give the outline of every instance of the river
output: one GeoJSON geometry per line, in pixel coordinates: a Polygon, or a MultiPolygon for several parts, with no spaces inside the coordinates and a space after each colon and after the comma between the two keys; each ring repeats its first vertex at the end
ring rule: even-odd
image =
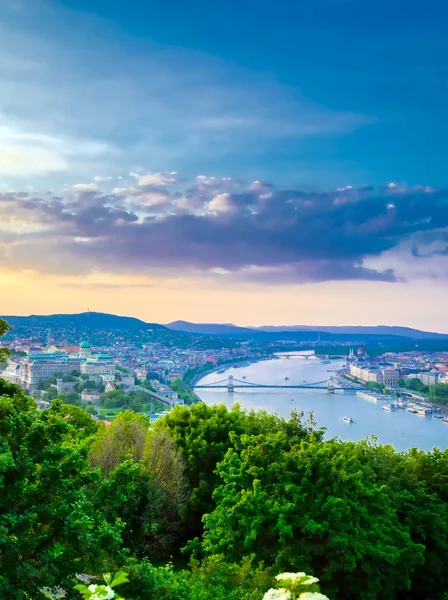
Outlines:
{"type": "MultiPolygon", "coordinates": [[[[404,450],[414,446],[427,451],[436,446],[443,449],[448,448],[448,424],[429,416],[423,416],[410,413],[406,410],[384,411],[382,402],[374,403],[357,396],[355,392],[338,392],[328,395],[325,390],[291,389],[287,390],[271,389],[255,390],[236,389],[233,393],[228,393],[226,389],[218,390],[197,389],[196,394],[208,405],[223,403],[229,407],[236,402],[245,408],[264,409],[269,412],[288,418],[292,409],[297,409],[306,413],[313,412],[318,425],[327,428],[326,438],[337,437],[342,440],[356,441],[375,434],[382,443],[392,443],[397,450],[404,450]],[[343,416],[351,416],[354,422],[349,424],[343,422],[343,416]]],[[[308,383],[326,380],[331,372],[340,368],[342,364],[342,360],[332,360],[330,364],[322,364],[318,358],[291,357],[259,362],[246,367],[227,369],[224,374],[212,373],[201,379],[200,384],[210,383],[225,379],[230,374],[241,381],[245,377],[248,382],[282,385],[286,383],[285,377],[289,377],[288,384],[301,384],[304,380],[308,383]]]]}

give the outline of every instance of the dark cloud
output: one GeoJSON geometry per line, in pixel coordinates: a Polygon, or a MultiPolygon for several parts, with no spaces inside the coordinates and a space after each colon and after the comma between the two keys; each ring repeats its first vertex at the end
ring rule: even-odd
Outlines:
{"type": "Polygon", "coordinates": [[[116,189],[107,195],[99,190],[71,189],[62,197],[16,193],[0,194],[0,219],[4,224],[0,234],[0,260],[17,267],[69,273],[100,271],[146,273],[161,269],[171,274],[200,271],[247,281],[263,281],[275,283],[359,279],[396,282],[396,277],[391,270],[375,270],[364,263],[402,245],[408,244],[410,261],[423,256],[418,244],[425,236],[433,241],[446,242],[448,219],[448,190],[390,184],[378,190],[370,186],[355,189],[351,187],[330,191],[280,190],[267,183],[255,182],[247,184],[227,178],[198,177],[194,185],[180,190],[178,175],[171,175],[171,179],[166,186],[155,177],[156,186],[149,176],[141,177],[141,186],[116,189]]]}

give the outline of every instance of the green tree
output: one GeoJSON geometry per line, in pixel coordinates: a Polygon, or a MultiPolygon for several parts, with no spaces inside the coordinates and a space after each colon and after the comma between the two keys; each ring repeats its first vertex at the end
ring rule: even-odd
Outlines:
{"type": "MultiPolygon", "coordinates": [[[[216,471],[217,464],[223,459],[227,451],[233,444],[230,433],[241,435],[245,433],[266,434],[272,431],[282,431],[298,442],[309,434],[313,427],[313,423],[306,424],[302,422],[303,415],[295,411],[291,412],[291,419],[288,421],[262,411],[244,411],[237,405],[229,411],[224,405],[209,407],[201,402],[190,407],[177,406],[164,417],[154,424],[155,431],[168,430],[179,448],[186,463],[186,472],[190,486],[191,494],[186,534],[187,538],[200,534],[202,530],[202,516],[214,510],[215,504],[212,494],[221,481],[216,471]]],[[[320,439],[324,433],[321,431],[314,434],[320,439]]]]}
{"type": "Polygon", "coordinates": [[[24,600],[31,598],[37,600],[44,597],[40,588],[61,586],[71,590],[76,572],[89,572],[93,569],[105,567],[106,561],[120,554],[121,538],[121,526],[107,521],[88,490],[98,484],[98,473],[89,469],[86,457],[87,447],[74,431],[75,427],[57,402],[48,410],[38,411],[33,400],[24,396],[15,386],[10,387],[0,382],[0,595],[6,599],[24,600]]]}
{"type": "Polygon", "coordinates": [[[170,435],[165,431],[149,431],[146,419],[127,411],[118,416],[111,425],[100,433],[92,448],[90,458],[93,466],[99,466],[105,474],[97,493],[99,502],[112,522],[119,518],[125,523],[124,538],[125,544],[138,556],[149,556],[154,560],[167,560],[172,552],[178,552],[187,499],[183,462],[170,435]]]}
{"type": "MultiPolygon", "coordinates": [[[[12,330],[12,329],[6,321],[2,319],[0,319],[0,338],[2,337],[7,333],[12,330]]],[[[10,350],[4,347],[0,347],[0,361],[3,361],[10,356],[10,350]]]]}
{"type": "Polygon", "coordinates": [[[321,442],[312,435],[298,444],[283,431],[263,435],[232,435],[234,446],[217,468],[223,482],[215,491],[216,510],[205,517],[204,550],[210,554],[222,553],[229,561],[252,555],[279,570],[310,572],[320,578],[324,590],[333,598],[393,599],[399,590],[410,588],[412,574],[425,561],[425,546],[412,538],[408,525],[402,521],[395,505],[395,497],[385,482],[379,481],[371,465],[365,462],[364,448],[355,444],[335,441],[321,442]]]}

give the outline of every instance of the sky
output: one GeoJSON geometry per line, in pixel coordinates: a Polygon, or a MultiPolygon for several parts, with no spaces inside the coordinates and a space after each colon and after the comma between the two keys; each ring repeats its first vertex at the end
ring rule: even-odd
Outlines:
{"type": "Polygon", "coordinates": [[[178,319],[200,322],[231,322],[243,325],[281,324],[340,325],[404,325],[448,333],[445,307],[448,303],[448,7],[438,0],[368,0],[228,1],[219,4],[201,0],[161,2],[109,0],[1,0],[0,15],[0,277],[2,314],[45,314],[91,310],[127,315],[162,323],[178,319]]]}

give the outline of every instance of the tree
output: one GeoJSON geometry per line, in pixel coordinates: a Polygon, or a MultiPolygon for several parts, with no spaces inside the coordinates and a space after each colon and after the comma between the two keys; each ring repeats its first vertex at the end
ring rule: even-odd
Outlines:
{"type": "Polygon", "coordinates": [[[58,397],[63,403],[78,406],[82,405],[81,404],[81,399],[79,394],[75,392],[61,392],[58,396],[58,397]]]}
{"type": "Polygon", "coordinates": [[[149,433],[147,420],[142,416],[136,414],[130,411],[124,411],[117,416],[108,428],[100,432],[92,447],[90,454],[90,461],[92,466],[99,467],[106,473],[110,472],[121,462],[127,459],[132,459],[138,462],[142,460],[144,454],[149,433]]]}
{"type": "MultiPolygon", "coordinates": [[[[0,319],[0,337],[2,337],[7,333],[12,330],[12,329],[6,321],[2,319],[0,319]]],[[[4,347],[0,347],[0,361],[4,360],[10,356],[10,350],[4,347]]]]}
{"type": "Polygon", "coordinates": [[[149,556],[154,560],[167,560],[172,553],[178,551],[187,499],[184,472],[184,464],[168,432],[157,432],[149,431],[147,422],[140,416],[127,411],[118,416],[109,428],[102,431],[92,448],[90,458],[93,466],[99,466],[105,475],[98,489],[98,501],[103,507],[111,522],[120,519],[125,523],[124,538],[125,544],[138,556],[149,556]]]}
{"type": "Polygon", "coordinates": [[[107,560],[120,556],[121,536],[121,524],[107,522],[99,507],[92,499],[89,489],[95,488],[98,482],[98,473],[89,469],[86,458],[87,446],[81,441],[71,420],[64,417],[64,410],[57,401],[49,410],[38,411],[34,400],[25,396],[16,386],[10,387],[0,382],[0,553],[0,587],[2,597],[19,600],[44,598],[40,588],[62,586],[71,590],[76,572],[89,572],[93,569],[105,568],[107,560]]]}
{"type": "MultiPolygon", "coordinates": [[[[243,411],[237,404],[229,411],[224,405],[209,407],[201,402],[190,407],[177,406],[164,417],[154,424],[155,431],[168,430],[179,448],[186,463],[186,470],[191,492],[188,520],[186,526],[186,539],[199,534],[202,530],[202,516],[213,511],[215,504],[212,494],[221,481],[216,471],[217,466],[233,443],[231,433],[241,435],[245,433],[266,434],[273,431],[282,431],[298,442],[306,437],[312,429],[312,423],[306,424],[302,422],[303,415],[295,411],[291,412],[291,419],[288,421],[262,411],[243,411]]],[[[320,440],[324,431],[314,433],[320,440]]]]}
{"type": "Polygon", "coordinates": [[[222,553],[227,560],[236,560],[252,555],[279,570],[310,572],[320,578],[324,591],[334,598],[364,598],[368,600],[394,598],[398,591],[408,589],[414,572],[425,561],[425,546],[413,537],[409,527],[395,505],[397,499],[384,480],[379,480],[371,465],[365,461],[365,450],[361,445],[331,441],[322,443],[312,435],[297,445],[282,431],[265,435],[232,435],[234,446],[217,468],[223,484],[215,491],[216,510],[204,517],[205,527],[203,548],[209,554],[222,553]]]}

